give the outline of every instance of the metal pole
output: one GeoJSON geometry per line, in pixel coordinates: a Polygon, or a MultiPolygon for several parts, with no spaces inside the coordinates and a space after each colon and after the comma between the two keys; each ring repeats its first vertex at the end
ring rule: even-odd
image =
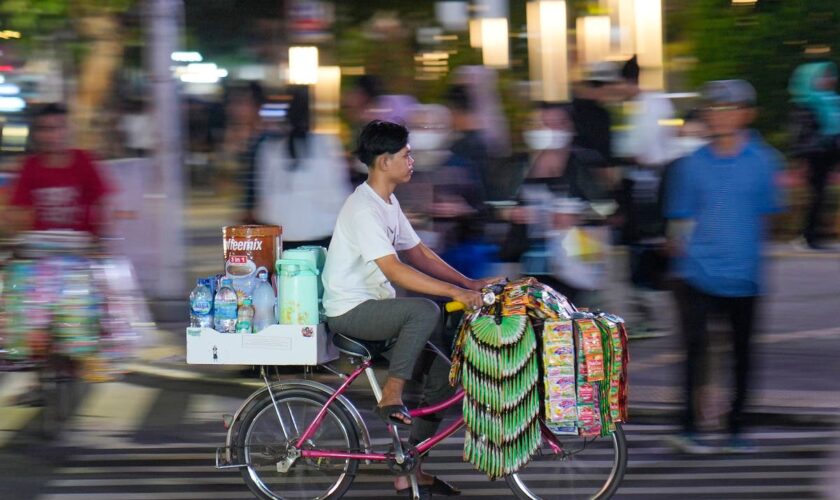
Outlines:
{"type": "Polygon", "coordinates": [[[147,202],[155,207],[157,227],[157,257],[155,267],[157,278],[154,292],[158,298],[183,298],[185,291],[185,254],[183,214],[184,204],[182,133],[181,113],[177,87],[170,68],[172,52],[176,51],[180,41],[180,23],[183,18],[182,0],[146,0],[146,17],[147,29],[146,60],[151,88],[155,142],[153,158],[156,179],[154,192],[147,196],[147,202]]]}

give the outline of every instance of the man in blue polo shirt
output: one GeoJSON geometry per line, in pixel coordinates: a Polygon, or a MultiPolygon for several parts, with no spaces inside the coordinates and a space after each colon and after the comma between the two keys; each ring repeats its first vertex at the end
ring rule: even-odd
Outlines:
{"type": "Polygon", "coordinates": [[[767,215],[780,210],[775,182],[775,173],[781,166],[781,156],[755,132],[747,128],[755,116],[755,89],[747,82],[740,79],[709,82],[702,91],[705,102],[704,116],[711,134],[711,143],[680,162],[669,180],[665,215],[669,220],[669,242],[676,256],[674,266],[681,283],[678,296],[681,303],[681,323],[687,354],[685,377],[686,412],[683,423],[683,434],[673,439],[675,445],[685,452],[699,453],[712,451],[696,439],[697,389],[702,382],[708,347],[707,318],[710,313],[722,313],[728,318],[732,331],[735,387],[728,427],[730,434],[729,450],[745,451],[750,447],[740,435],[750,372],[751,344],[754,329],[757,298],[761,292],[762,254],[767,215]]]}

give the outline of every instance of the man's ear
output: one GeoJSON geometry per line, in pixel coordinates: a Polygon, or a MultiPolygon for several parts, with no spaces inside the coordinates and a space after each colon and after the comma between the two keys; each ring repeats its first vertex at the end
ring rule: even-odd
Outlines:
{"type": "Polygon", "coordinates": [[[757,117],[758,113],[758,111],[756,107],[751,107],[746,110],[745,124],[748,125],[754,122],[754,121],[757,117]]]}
{"type": "Polygon", "coordinates": [[[374,162],[374,167],[379,170],[384,171],[388,170],[389,163],[388,161],[390,157],[387,153],[383,153],[377,157],[374,162]]]}

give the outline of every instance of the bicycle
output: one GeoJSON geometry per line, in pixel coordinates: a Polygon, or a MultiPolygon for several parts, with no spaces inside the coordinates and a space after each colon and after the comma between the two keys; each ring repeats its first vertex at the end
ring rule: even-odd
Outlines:
{"type": "MultiPolygon", "coordinates": [[[[394,474],[409,475],[416,469],[420,458],[459,430],[465,422],[461,416],[430,438],[414,446],[403,443],[395,425],[387,425],[391,441],[390,448],[385,452],[373,450],[368,428],[358,409],[344,393],[363,372],[377,401],[381,398],[381,389],[373,371],[373,359],[390,348],[393,341],[365,341],[333,333],[333,344],[357,366],[349,375],[325,365],[320,365],[343,380],[338,389],[312,380],[269,381],[266,366],[260,370],[265,386],[253,393],[225,423],[228,430],[224,447],[217,448],[216,469],[239,468],[246,484],[255,496],[262,499],[300,498],[339,499],[351,486],[361,461],[385,463],[394,474]]],[[[610,498],[620,485],[627,464],[627,444],[621,425],[617,423],[614,431],[609,438],[586,438],[575,435],[554,435],[541,419],[543,444],[530,463],[517,473],[504,477],[507,484],[517,497],[523,499],[562,498],[610,498]],[[543,484],[547,479],[556,484],[547,486],[543,484]]],[[[409,412],[415,418],[437,413],[460,403],[465,394],[460,388],[451,398],[434,405],[414,409],[409,412]]],[[[411,475],[413,497],[418,498],[417,480],[411,475]]],[[[426,347],[449,361],[433,344],[426,347]]]]}

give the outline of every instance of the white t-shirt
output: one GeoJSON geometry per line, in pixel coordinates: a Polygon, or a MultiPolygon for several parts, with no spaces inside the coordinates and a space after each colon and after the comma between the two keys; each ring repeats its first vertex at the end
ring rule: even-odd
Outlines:
{"type": "Polygon", "coordinates": [[[376,263],[376,259],[415,247],[421,241],[403,213],[396,198],[392,193],[388,205],[365,181],[347,199],[340,210],[329,248],[323,275],[324,295],[323,302],[327,317],[340,316],[365,301],[392,298],[396,296],[394,288],[376,263]]]}
{"type": "Polygon", "coordinates": [[[675,158],[674,149],[674,139],[676,135],[676,128],[662,123],[663,120],[674,118],[674,109],[668,97],[663,94],[655,92],[641,92],[633,102],[635,108],[630,119],[630,127],[625,138],[626,142],[623,153],[628,157],[635,158],[643,165],[662,166],[675,158]]]}

